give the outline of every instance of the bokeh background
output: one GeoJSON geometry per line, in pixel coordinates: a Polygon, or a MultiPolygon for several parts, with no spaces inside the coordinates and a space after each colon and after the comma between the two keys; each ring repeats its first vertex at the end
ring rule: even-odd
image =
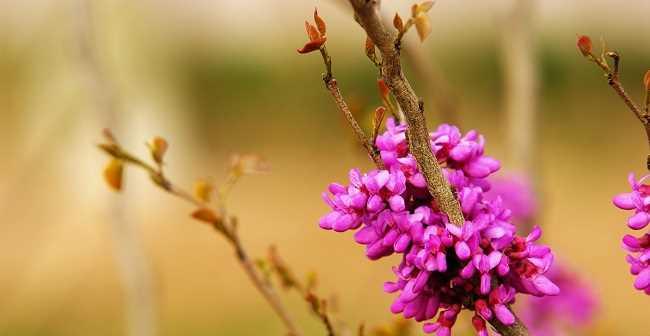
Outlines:
{"type": "MultiPolygon", "coordinates": [[[[391,279],[390,260],[369,263],[349,234],[333,234],[318,229],[317,220],[327,210],[319,195],[330,181],[345,181],[349,167],[371,167],[319,80],[323,65],[318,55],[299,56],[295,51],[305,40],[303,24],[317,4],[329,24],[329,50],[334,59],[334,70],[344,93],[367,127],[367,113],[380,103],[376,90],[376,71],[362,54],[364,36],[342,1],[252,0],[119,0],[105,1],[11,0],[0,2],[0,263],[0,335],[129,335],[129,275],[124,273],[124,238],[139,261],[149,267],[158,335],[283,335],[283,328],[241,272],[225,240],[187,217],[192,208],[154,188],[143,173],[128,169],[125,192],[117,195],[106,188],[100,174],[107,158],[96,149],[103,127],[111,127],[125,146],[146,156],[145,140],[161,134],[172,144],[167,158],[169,175],[186,186],[199,177],[222,181],[231,153],[256,153],[267,158],[272,168],[269,174],[245,178],[233,191],[228,207],[239,218],[242,236],[252,255],[264,255],[268,245],[275,244],[297,273],[318,272],[321,294],[337,294],[337,317],[354,329],[361,320],[370,325],[391,321],[390,296],[382,293],[382,281],[391,279]]],[[[545,231],[544,239],[562,259],[590,280],[602,303],[596,324],[584,333],[591,335],[641,335],[647,332],[647,297],[634,290],[619,240],[627,231],[624,213],[611,206],[611,196],[628,189],[627,172],[643,173],[647,148],[641,127],[609,88],[598,70],[578,55],[574,43],[578,32],[602,37],[623,55],[623,81],[634,98],[642,95],[641,77],[650,65],[650,0],[547,0],[535,2],[531,36],[538,78],[537,145],[532,148],[544,206],[539,221],[545,231]]],[[[489,154],[504,159],[505,170],[518,163],[509,161],[508,127],[506,122],[503,50],[507,11],[513,1],[439,0],[430,14],[434,30],[421,49],[459,110],[454,116],[464,129],[476,128],[487,136],[489,154]]],[[[296,294],[282,296],[310,336],[323,333],[296,294]]],[[[397,8],[407,17],[410,1],[384,0],[387,13],[397,8]]],[[[416,89],[424,88],[428,80],[409,67],[416,89]]],[[[430,127],[443,120],[433,107],[426,112],[430,127]]]]}

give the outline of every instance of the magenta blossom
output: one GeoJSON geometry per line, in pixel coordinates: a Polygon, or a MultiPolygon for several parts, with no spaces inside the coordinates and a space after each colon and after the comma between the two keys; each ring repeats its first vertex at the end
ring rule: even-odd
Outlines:
{"type": "MultiPolygon", "coordinates": [[[[627,226],[634,230],[641,230],[645,229],[650,221],[650,186],[642,183],[648,176],[643,177],[640,181],[637,182],[633,173],[628,176],[628,180],[632,188],[632,192],[617,195],[613,200],[614,205],[621,209],[634,211],[628,219],[627,226]]],[[[650,234],[647,232],[638,237],[630,235],[625,235],[622,241],[624,249],[629,252],[626,259],[630,266],[630,273],[637,277],[634,282],[634,287],[650,296],[650,234]]]]}
{"type": "Polygon", "coordinates": [[[513,324],[515,319],[510,307],[518,293],[540,296],[559,294],[559,288],[545,275],[554,260],[550,248],[535,243],[541,237],[541,230],[537,227],[526,237],[518,236],[512,223],[512,211],[506,207],[500,196],[492,199],[485,196],[490,187],[487,177],[499,169],[498,161],[484,155],[484,138],[474,130],[464,135],[454,126],[442,125],[430,135],[432,150],[442,167],[445,176],[458,196],[466,223],[461,227],[451,224],[427,191],[426,183],[408,147],[405,126],[389,118],[386,131],[377,137],[376,144],[387,170],[374,170],[364,174],[356,170],[350,171],[350,185],[331,184],[324,198],[332,211],[321,219],[320,225],[323,229],[338,231],[356,230],[355,241],[366,246],[366,256],[372,260],[396,253],[401,255],[401,262],[392,269],[397,279],[385,283],[384,291],[398,294],[390,308],[393,313],[424,322],[423,331],[441,336],[449,336],[459,314],[463,309],[475,311],[472,323],[478,335],[487,336],[486,322],[495,318],[507,325],[513,324]]]}

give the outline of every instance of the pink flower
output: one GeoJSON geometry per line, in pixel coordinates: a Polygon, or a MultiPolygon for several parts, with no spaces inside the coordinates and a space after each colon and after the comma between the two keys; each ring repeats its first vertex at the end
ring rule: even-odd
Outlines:
{"type": "Polygon", "coordinates": [[[331,184],[325,200],[333,210],[321,219],[321,227],[338,231],[357,230],[354,237],[357,242],[366,246],[366,255],[372,260],[396,253],[401,254],[401,262],[392,269],[397,279],[384,283],[384,291],[398,294],[391,306],[391,312],[420,321],[435,320],[424,324],[423,331],[441,336],[449,335],[459,313],[464,309],[475,311],[473,325],[479,335],[486,336],[485,321],[495,317],[505,324],[514,324],[514,316],[508,306],[514,302],[517,293],[539,296],[559,294],[559,288],[545,276],[553,260],[553,254],[549,248],[536,243],[542,232],[537,227],[526,237],[517,236],[511,219],[512,211],[506,207],[500,196],[490,200],[486,195],[491,183],[486,179],[499,168],[498,161],[483,155],[485,141],[481,135],[472,130],[463,137],[455,126],[443,125],[430,135],[433,152],[444,167],[444,174],[456,192],[466,221],[462,228],[451,224],[432,199],[415,160],[409,152],[405,133],[407,128],[391,119],[387,123],[387,131],[377,137],[376,145],[388,170],[374,170],[362,175],[357,169],[350,172],[350,185],[331,184]]]}

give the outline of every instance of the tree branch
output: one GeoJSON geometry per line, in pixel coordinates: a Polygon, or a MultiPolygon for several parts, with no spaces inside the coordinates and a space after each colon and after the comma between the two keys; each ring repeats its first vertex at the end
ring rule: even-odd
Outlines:
{"type": "Polygon", "coordinates": [[[211,216],[196,218],[207,222],[230,243],[234,250],[237,260],[250,280],[281,320],[287,329],[289,336],[303,336],[297,328],[290,315],[282,303],[276,291],[272,285],[264,281],[248,255],[240,239],[237,229],[237,219],[227,215],[223,199],[221,199],[219,211],[209,209],[205,203],[195,197],[189,192],[175,185],[163,172],[160,165],[155,167],[129,153],[113,142],[99,145],[99,148],[112,157],[142,169],[148,173],[153,183],[165,191],[201,209],[208,209],[211,216]]]}
{"type": "Polygon", "coordinates": [[[408,124],[408,134],[410,151],[416,159],[419,167],[427,182],[428,189],[440,208],[454,225],[464,225],[464,220],[460,206],[444,176],[441,168],[433,154],[430,145],[430,138],[423,111],[423,105],[409,83],[401,69],[400,56],[399,51],[395,48],[396,34],[387,30],[383,23],[380,12],[380,0],[349,0],[355,12],[355,18],[380,51],[382,58],[382,76],[404,113],[408,124]]]}
{"type": "Polygon", "coordinates": [[[328,53],[326,47],[322,46],[320,50],[326,68],[326,72],[323,76],[323,80],[327,89],[328,89],[338,108],[344,116],[355,134],[357,139],[366,150],[370,157],[379,169],[384,169],[384,165],[382,160],[371,139],[367,137],[365,133],[354,117],[343,97],[338,86],[338,84],[332,73],[331,58],[328,53]]]}
{"type": "MultiPolygon", "coordinates": [[[[593,55],[591,48],[591,42],[588,37],[583,36],[579,39],[578,46],[585,57],[597,65],[607,76],[608,83],[616,93],[623,101],[626,106],[640,122],[644,128],[649,148],[650,148],[650,115],[647,108],[641,109],[633,100],[625,90],[620,80],[620,56],[617,52],[604,50],[600,58],[593,55]],[[604,56],[611,58],[613,62],[613,68],[609,65],[604,56]]],[[[646,167],[650,171],[650,154],[648,154],[646,161],[646,167]]],[[[646,102],[650,98],[646,97],[646,102]]],[[[646,87],[646,95],[648,90],[646,87]]]]}

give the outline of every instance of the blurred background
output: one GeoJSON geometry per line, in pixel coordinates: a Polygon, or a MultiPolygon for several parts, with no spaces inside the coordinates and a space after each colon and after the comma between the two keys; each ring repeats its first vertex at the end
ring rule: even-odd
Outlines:
{"type": "MultiPolygon", "coordinates": [[[[110,127],[125,147],[146,158],[145,141],[158,134],[169,141],[167,172],[179,184],[190,186],[196,178],[212,178],[218,185],[224,177],[229,156],[234,153],[254,153],[266,157],[272,168],[269,174],[245,178],[234,190],[227,206],[239,218],[242,238],[253,256],[265,254],[267,246],[273,243],[298,274],[317,271],[322,295],[337,294],[337,320],[346,321],[353,331],[361,320],[370,326],[393,320],[388,308],[393,297],[382,293],[383,281],[392,279],[390,267],[397,259],[367,262],[361,247],[353,243],[350,234],[334,234],[320,230],[316,222],[327,210],[319,195],[331,181],[345,182],[350,167],[371,168],[321,82],[322,61],[316,53],[301,57],[295,52],[306,40],[303,24],[316,4],[328,24],[328,46],[340,88],[364,125],[369,126],[369,112],[381,103],[376,90],[376,71],[363,53],[364,32],[354,22],[345,1],[249,0],[119,0],[107,1],[0,1],[0,200],[0,335],[284,335],[284,329],[238,267],[229,245],[207,227],[189,219],[191,207],[157,190],[139,170],[128,169],[123,194],[110,192],[100,176],[107,158],[96,149],[103,127],[110,127]]],[[[428,99],[428,126],[453,118],[465,130],[475,128],[487,136],[487,153],[503,160],[504,170],[531,169],[544,206],[539,218],[546,239],[563,261],[590,281],[601,303],[596,320],[583,335],[642,335],[647,325],[647,297],[634,289],[619,241],[627,231],[625,213],[611,206],[612,195],[628,190],[627,172],[643,174],[647,147],[642,129],[607,85],[599,70],[581,57],[574,46],[577,34],[590,34],[598,51],[600,35],[622,55],[622,80],[631,95],[642,100],[642,76],[650,65],[650,0],[535,0],[525,16],[511,15],[515,1],[439,0],[430,13],[433,33],[421,47],[409,33],[414,54],[405,56],[406,70],[417,91],[428,99]],[[519,105],[531,118],[518,118],[506,111],[519,105]],[[511,95],[532,93],[536,96],[519,103],[511,95]],[[524,150],[514,149],[523,135],[524,150]]],[[[324,334],[297,294],[282,295],[308,336],[324,334]]],[[[387,16],[397,9],[407,18],[411,1],[385,1],[387,16]]],[[[470,325],[459,323],[458,335],[470,325]]]]}

